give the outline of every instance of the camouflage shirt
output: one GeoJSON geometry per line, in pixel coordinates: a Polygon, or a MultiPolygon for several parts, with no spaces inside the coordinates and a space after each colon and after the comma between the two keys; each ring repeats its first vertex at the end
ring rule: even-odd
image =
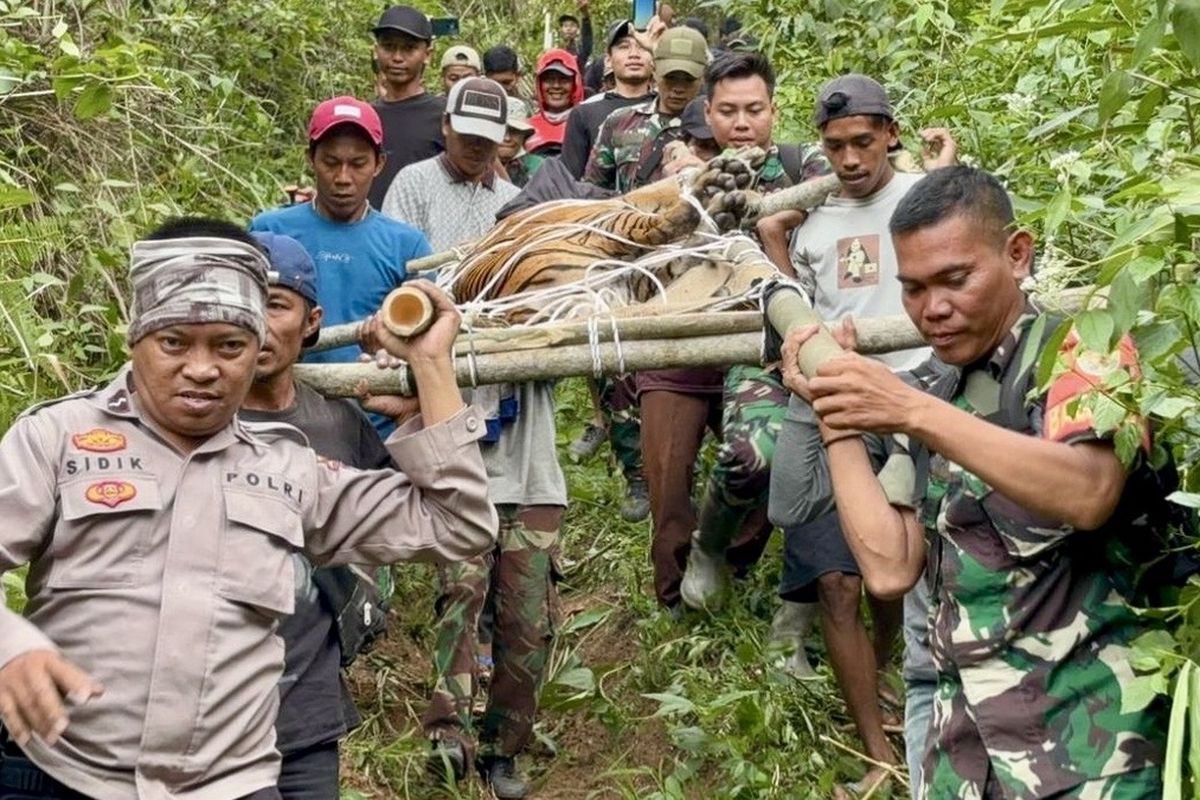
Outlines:
{"type": "Polygon", "coordinates": [[[758,191],[765,194],[789,187],[799,182],[803,182],[829,174],[831,167],[819,144],[782,145],[791,149],[797,153],[798,181],[794,181],[788,173],[778,145],[772,145],[768,150],[767,159],[759,170],[757,182],[754,188],[758,191]]]}
{"type": "Polygon", "coordinates": [[[666,145],[682,136],[679,116],[668,116],[658,111],[658,97],[653,97],[644,103],[614,110],[602,124],[584,170],[583,180],[592,184],[624,193],[662,178],[662,152],[666,145]]]}
{"type": "MultiPolygon", "coordinates": [[[[1147,625],[1135,614],[1134,568],[1130,550],[1137,536],[1130,517],[1118,511],[1099,531],[1077,531],[1059,522],[1041,517],[992,490],[982,479],[913,441],[920,518],[927,532],[932,596],[930,639],[938,683],[930,748],[925,755],[924,781],[927,797],[1044,798],[1087,782],[1159,764],[1163,730],[1157,709],[1122,712],[1122,687],[1132,680],[1130,643],[1147,625]]],[[[1065,443],[1102,440],[1079,401],[1102,370],[1138,370],[1131,344],[1103,360],[1075,354],[1079,344],[1072,333],[1063,346],[1070,369],[1052,383],[1046,395],[1027,400],[1021,353],[1036,311],[1031,307],[988,360],[964,370],[951,370],[929,389],[934,394],[975,415],[1012,430],[1065,443]]]]}

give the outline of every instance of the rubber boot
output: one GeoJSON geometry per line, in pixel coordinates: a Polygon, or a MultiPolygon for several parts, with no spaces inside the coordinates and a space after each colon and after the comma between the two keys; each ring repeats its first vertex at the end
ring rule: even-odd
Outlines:
{"type": "Polygon", "coordinates": [[[728,595],[730,581],[729,568],[725,561],[723,553],[715,556],[705,552],[699,541],[699,531],[692,533],[692,543],[680,588],[680,592],[683,603],[691,609],[713,612],[720,609],[728,595]]]}
{"type": "Polygon", "coordinates": [[[770,656],[783,669],[798,678],[808,678],[817,675],[808,660],[805,648],[805,640],[818,613],[818,603],[801,603],[784,600],[773,617],[767,649],[770,656]]]}

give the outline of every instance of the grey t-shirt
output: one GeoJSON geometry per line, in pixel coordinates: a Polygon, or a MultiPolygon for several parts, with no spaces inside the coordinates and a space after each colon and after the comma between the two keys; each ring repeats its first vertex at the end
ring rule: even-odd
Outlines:
{"type": "Polygon", "coordinates": [[[533,382],[517,385],[518,411],[516,418],[504,426],[495,444],[480,444],[489,480],[489,495],[493,504],[540,505],[567,505],[567,493],[565,479],[557,458],[554,396],[552,382],[533,382]]]}
{"type": "MultiPolygon", "coordinates": [[[[791,245],[791,259],[800,283],[808,293],[818,314],[827,321],[835,321],[848,315],[864,318],[903,314],[896,259],[888,229],[890,217],[903,196],[924,175],[897,172],[883,189],[864,199],[854,199],[831,196],[819,207],[811,211],[807,219],[794,233],[791,245]]],[[[919,348],[876,356],[894,370],[911,369],[928,357],[928,348],[919,348]]]]}
{"type": "MultiPolygon", "coordinates": [[[[296,592],[294,613],[281,622],[278,631],[285,645],[284,672],[279,684],[280,704],[276,725],[278,750],[285,755],[315,745],[336,741],[359,723],[359,716],[341,676],[341,650],[333,611],[323,599],[312,579],[313,568],[302,555],[295,554],[296,592]]],[[[276,412],[243,410],[238,415],[245,420],[291,424],[306,435],[315,453],[357,468],[374,469],[392,466],[391,458],[371,423],[353,401],[327,399],[306,385],[297,383],[295,403],[288,409],[276,412]]]]}

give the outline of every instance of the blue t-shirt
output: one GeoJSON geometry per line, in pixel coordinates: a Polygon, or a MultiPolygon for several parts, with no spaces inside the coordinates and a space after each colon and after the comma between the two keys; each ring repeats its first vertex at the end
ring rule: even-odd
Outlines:
{"type": "MultiPolygon", "coordinates": [[[[310,202],[260,213],[251,222],[250,231],[266,231],[286,235],[298,240],[314,260],[317,272],[317,298],[324,311],[323,325],[334,325],[359,321],[376,312],[389,292],[408,278],[407,262],[431,254],[430,246],[424,234],[414,227],[387,217],[372,209],[360,222],[348,223],[331,221],[318,214],[310,202]]],[[[356,344],[316,353],[305,354],[303,361],[311,363],[339,363],[355,361],[360,352],[356,344]]]]}

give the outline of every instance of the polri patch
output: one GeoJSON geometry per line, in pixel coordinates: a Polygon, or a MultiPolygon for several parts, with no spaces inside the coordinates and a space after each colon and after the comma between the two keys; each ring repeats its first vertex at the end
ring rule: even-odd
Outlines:
{"type": "Polygon", "coordinates": [[[72,435],[72,444],[79,449],[94,452],[108,453],[122,450],[126,448],[127,442],[125,435],[102,428],[95,428],[89,431],[72,435]]]}
{"type": "Polygon", "coordinates": [[[110,508],[114,508],[133,499],[137,494],[137,488],[131,483],[124,481],[107,480],[91,484],[86,490],[85,497],[89,502],[105,505],[110,508]]]}

